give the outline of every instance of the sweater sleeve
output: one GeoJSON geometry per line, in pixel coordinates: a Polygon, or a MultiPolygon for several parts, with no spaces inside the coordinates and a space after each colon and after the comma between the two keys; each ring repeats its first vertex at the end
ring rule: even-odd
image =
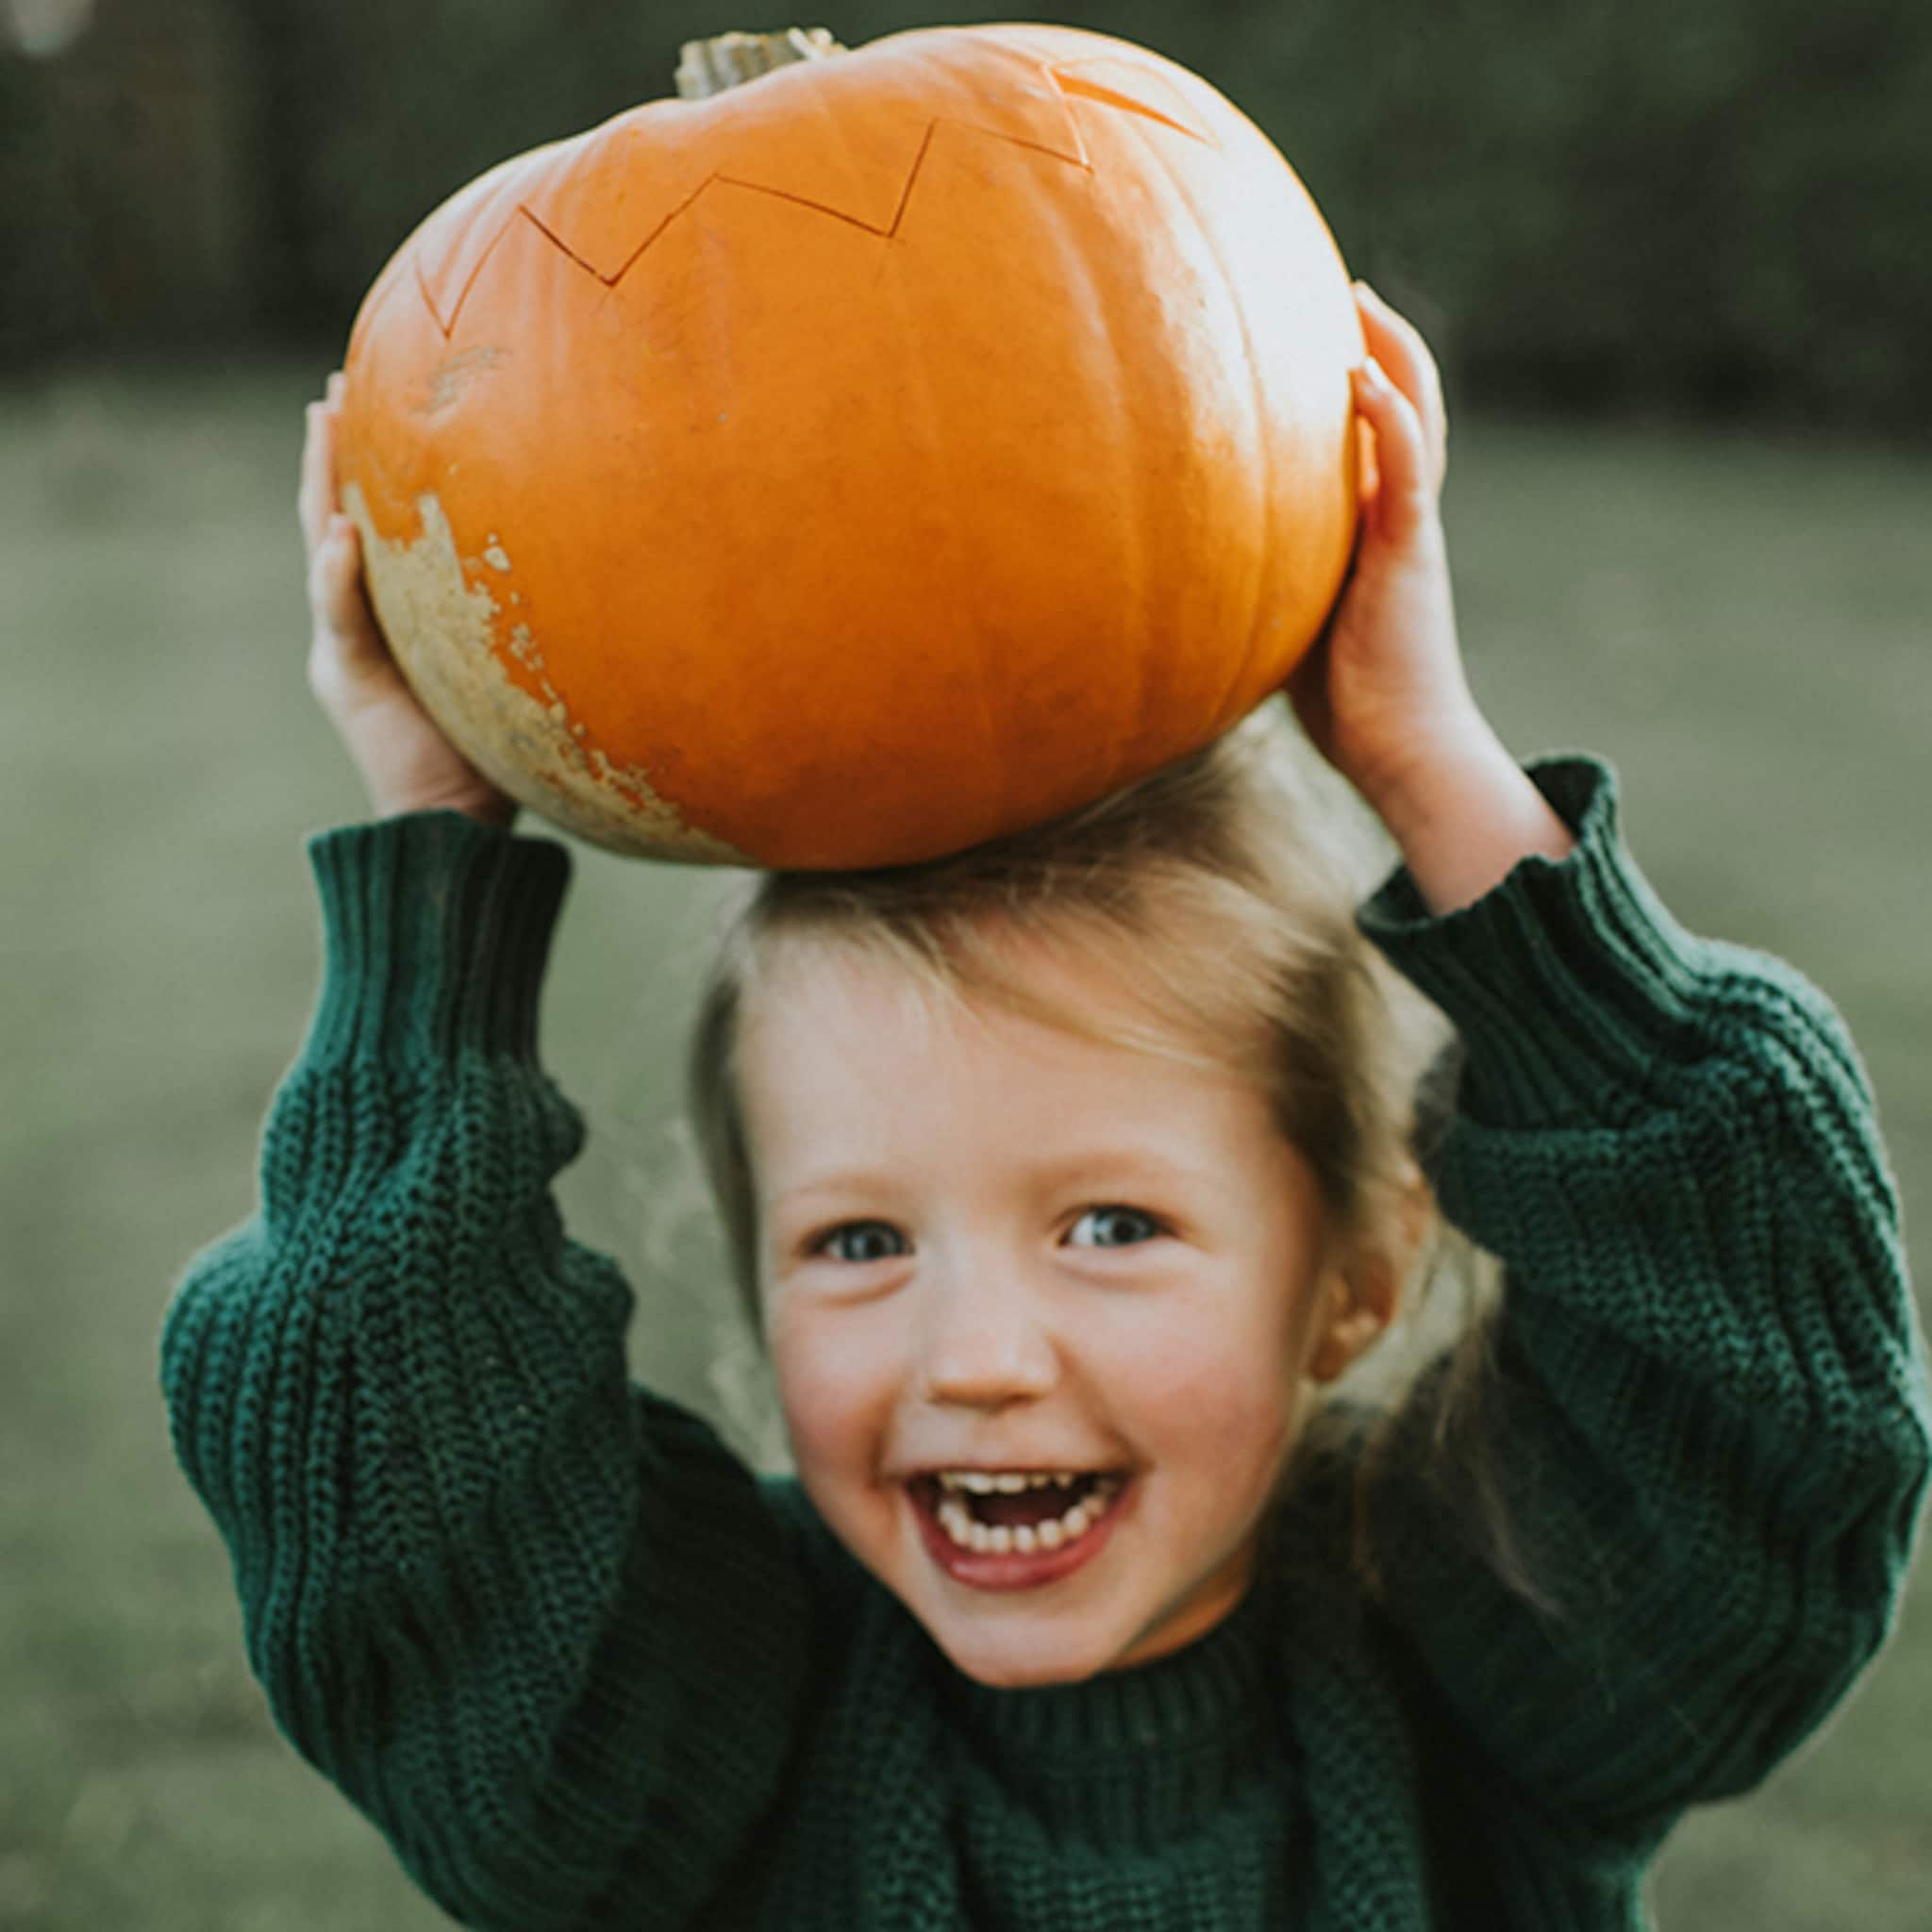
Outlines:
{"type": "MultiPolygon", "coordinates": [[[[1748,1790],[1825,1718],[1884,1640],[1901,1592],[1926,1481],[1932,1427],[1924,1358],[1870,1088],[1838,1016],[1817,990],[1780,961],[1686,934],[1656,899],[1621,843],[1610,773],[1581,758],[1543,763],[1531,775],[1579,839],[1566,860],[1530,859],[1475,905],[1436,919],[1400,872],[1362,911],[1364,931],[1456,1024],[1464,1056],[1456,1112],[1429,1164],[1444,1214],[1504,1264],[1491,1377],[1474,1423],[1517,1548],[1554,1612],[1502,1586],[1431,1483],[1392,1476],[1374,1545],[1400,1635],[1503,1807],[1533,1806],[1632,1844],[1657,1836],[1687,1805],[1748,1790]]],[[[1424,1468],[1445,1377],[1410,1404],[1387,1468],[1424,1468]]]]}
{"type": "Polygon", "coordinates": [[[462,1924],[518,1932],[607,1924],[621,1895],[627,1925],[688,1924],[771,1802],[802,1706],[810,1603],[785,1533],[756,1483],[698,1420],[628,1385],[624,1343],[631,1296],[612,1263],[564,1238],[548,1185],[581,1145],[580,1119],[538,1066],[536,1018],[540,983],[569,867],[560,844],[504,835],[453,813],[427,813],[323,835],[309,843],[327,946],[323,991],[303,1051],[276,1094],[263,1140],[258,1212],[191,1263],[162,1329],[161,1369],[177,1455],[229,1546],[251,1660],[284,1732],[381,1827],[416,1880],[462,1924]]]}

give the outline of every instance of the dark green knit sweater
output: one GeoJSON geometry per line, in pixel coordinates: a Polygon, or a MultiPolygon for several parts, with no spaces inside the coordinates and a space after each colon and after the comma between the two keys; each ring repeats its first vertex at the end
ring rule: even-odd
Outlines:
{"type": "MultiPolygon", "coordinates": [[[[1374,1523],[1387,1601],[1372,1607],[1349,1579],[1345,1483],[1312,1480],[1241,1607],[1196,1644],[1149,1666],[1063,1688],[993,1690],[959,1676],[902,1608],[830,1540],[793,1483],[750,1476],[697,1420],[626,1382],[627,1291],[612,1264],[565,1239],[547,1189],[582,1130],[535,1058],[538,988],[568,868],[564,849],[440,813],[333,832],[312,841],[328,948],[320,1008],[266,1128],[259,1213],[194,1260],[166,1322],[162,1366],[178,1454],[231,1547],[252,1662],[294,1744],[377,1822],[423,1887],[463,1923],[512,1932],[584,1927],[1039,1928],[1042,1931],[1604,1932],[1641,1925],[1643,1869],[1684,1807],[1749,1788],[1829,1713],[1887,1633],[1926,1482],[1932,1422],[1888,1178],[1859,1064],[1825,1000],[1776,961],[1687,936],[1658,906],[1620,845],[1607,774],[1575,758],[1535,774],[1582,841],[1567,861],[1529,860],[1475,907],[1435,920],[1399,874],[1362,912],[1370,935],[1457,1023],[1468,1051],[1457,1113],[1431,1163],[1444,1210],[1507,1265],[1489,1443],[1529,1560],[1568,1605],[1552,1622],[1500,1585],[1440,1491],[1393,1461],[1374,1523]]],[[[1437,1385],[1424,1383],[1408,1421],[1426,1434],[1437,1385]]]]}

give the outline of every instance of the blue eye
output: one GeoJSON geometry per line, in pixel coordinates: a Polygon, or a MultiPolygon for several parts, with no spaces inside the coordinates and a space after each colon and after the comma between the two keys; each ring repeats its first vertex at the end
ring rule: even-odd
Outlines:
{"type": "Polygon", "coordinates": [[[831,1229],[814,1243],[813,1252],[847,1264],[861,1265],[896,1257],[908,1252],[908,1244],[898,1229],[880,1221],[855,1221],[831,1229]]]}
{"type": "Polygon", "coordinates": [[[1087,1209],[1070,1230],[1068,1238],[1070,1245],[1094,1247],[1119,1247],[1141,1243],[1158,1238],[1166,1231],[1156,1218],[1141,1209],[1116,1205],[1107,1205],[1087,1209]]]}

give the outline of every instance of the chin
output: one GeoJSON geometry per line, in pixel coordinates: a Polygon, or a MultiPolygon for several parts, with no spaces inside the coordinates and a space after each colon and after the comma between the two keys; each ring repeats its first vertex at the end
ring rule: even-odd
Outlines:
{"type": "Polygon", "coordinates": [[[1068,1662],[995,1652],[989,1654],[975,1650],[965,1654],[954,1647],[941,1645],[951,1662],[966,1676],[988,1688],[1007,1690],[1037,1689],[1075,1683],[1099,1674],[1105,1665],[1068,1662]]]}
{"type": "Polygon", "coordinates": [[[1091,1639],[1069,1641],[1070,1633],[1056,1635],[1039,1632],[946,1629],[925,1622],[927,1633],[960,1674],[988,1688],[1020,1690],[1074,1684],[1100,1674],[1114,1665],[1121,1653],[1121,1646],[1096,1643],[1091,1639]]]}

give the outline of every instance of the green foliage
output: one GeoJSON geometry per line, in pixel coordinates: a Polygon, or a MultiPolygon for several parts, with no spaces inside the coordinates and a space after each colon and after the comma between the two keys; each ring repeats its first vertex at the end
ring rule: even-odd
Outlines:
{"type": "Polygon", "coordinates": [[[73,259],[73,229],[49,204],[57,192],[48,163],[47,102],[25,61],[0,58],[0,361],[20,358],[72,329],[75,319],[66,309],[82,279],[73,259]]]}
{"type": "MultiPolygon", "coordinates": [[[[1269,130],[1308,181],[1353,264],[1427,321],[1466,393],[1541,405],[1772,414],[1899,436],[1932,435],[1932,376],[1921,347],[1932,326],[1932,253],[1922,242],[1932,181],[1932,11],[1898,1],[1583,0],[1560,8],[1506,0],[1478,8],[1433,0],[1091,0],[1056,8],[1059,20],[1144,42],[1208,75],[1269,130]]],[[[491,162],[669,91],[679,41],[735,26],[774,25],[719,0],[666,10],[594,0],[201,0],[197,32],[244,26],[258,113],[226,117],[253,145],[259,288],[247,303],[210,286],[199,325],[219,334],[258,314],[277,333],[340,341],[364,287],[418,219],[491,162]]],[[[90,208],[117,193],[111,158],[78,181],[50,182],[44,150],[65,109],[57,70],[0,58],[0,358],[156,332],[165,316],[114,313],[96,297],[108,269],[89,252],[90,208]]],[[[850,0],[820,17],[851,44],[954,15],[884,0],[850,0]]],[[[132,0],[122,0],[64,64],[105,61],[132,0]]],[[[139,65],[114,84],[143,87],[139,65]]]]}

